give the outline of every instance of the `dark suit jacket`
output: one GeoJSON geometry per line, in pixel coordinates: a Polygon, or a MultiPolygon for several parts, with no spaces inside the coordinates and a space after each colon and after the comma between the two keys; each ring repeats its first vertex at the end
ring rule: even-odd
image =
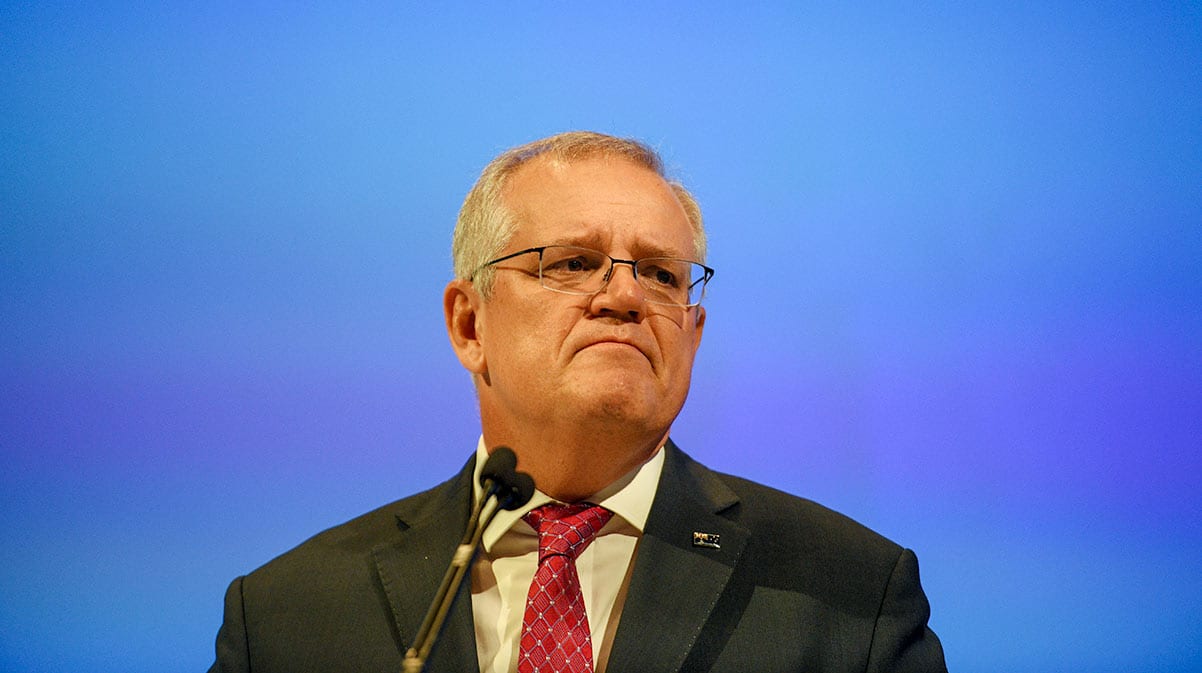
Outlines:
{"type": "MultiPolygon", "coordinates": [[[[610,673],[646,673],[660,671],[720,671],[766,673],[778,671],[927,673],[946,670],[940,642],[926,626],[930,608],[920,586],[915,555],[845,517],[809,501],[702,467],[669,442],[663,473],[636,556],[635,566],[607,668],[610,673]],[[694,546],[693,532],[718,534],[719,549],[694,546]]],[[[453,479],[435,488],[381,508],[318,535],[230,585],[226,596],[224,621],[216,641],[217,660],[210,673],[397,672],[468,521],[473,461],[453,479]]],[[[464,584],[428,662],[426,671],[458,672],[478,670],[469,587],[464,584]]]]}

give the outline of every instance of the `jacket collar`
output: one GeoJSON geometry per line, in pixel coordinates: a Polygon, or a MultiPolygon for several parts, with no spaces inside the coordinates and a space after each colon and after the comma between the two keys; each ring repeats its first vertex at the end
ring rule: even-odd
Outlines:
{"type": "MultiPolygon", "coordinates": [[[[395,619],[397,641],[402,644],[402,652],[412,645],[430,604],[440,584],[468,521],[472,494],[471,481],[474,465],[474,456],[453,479],[424,493],[401,502],[395,512],[399,535],[374,548],[373,555],[380,581],[395,619]]],[[[469,582],[464,582],[454,600],[440,636],[429,656],[426,671],[476,671],[478,666],[471,610],[471,591],[469,582]]]]}
{"type": "MultiPolygon", "coordinates": [[[[658,487],[637,552],[626,601],[606,667],[610,671],[680,671],[724,593],[749,538],[747,529],[722,515],[738,506],[738,498],[723,482],[669,441],[665,446],[665,462],[658,487]],[[710,536],[702,541],[717,540],[718,548],[696,544],[696,533],[710,536]]],[[[468,520],[472,493],[473,457],[454,479],[400,504],[396,513],[400,536],[376,547],[373,554],[380,580],[396,621],[397,639],[407,648],[413,641],[468,520]]],[[[470,586],[465,582],[457,595],[427,667],[431,671],[466,671],[479,669],[472,616],[470,586]]],[[[694,653],[691,666],[701,653],[694,653]]]]}
{"type": "Polygon", "coordinates": [[[745,528],[721,515],[739,504],[737,496],[711,472],[691,459],[669,440],[664,468],[643,537],[640,541],[626,601],[606,668],[610,671],[680,671],[725,591],[750,535],[745,528]],[[697,542],[715,544],[719,547],[701,546],[697,542]],[[707,536],[695,541],[695,533],[707,536]]]}

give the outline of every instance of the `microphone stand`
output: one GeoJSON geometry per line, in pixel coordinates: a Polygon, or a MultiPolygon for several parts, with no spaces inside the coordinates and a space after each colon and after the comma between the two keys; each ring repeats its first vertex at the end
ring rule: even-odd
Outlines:
{"type": "Polygon", "coordinates": [[[439,588],[414,641],[404,657],[402,673],[421,673],[457,593],[478,550],[484,530],[502,509],[515,509],[525,504],[533,495],[534,483],[528,474],[515,471],[516,458],[508,447],[496,447],[486,463],[481,478],[484,491],[480,501],[474,508],[463,538],[457,547],[439,588]]]}

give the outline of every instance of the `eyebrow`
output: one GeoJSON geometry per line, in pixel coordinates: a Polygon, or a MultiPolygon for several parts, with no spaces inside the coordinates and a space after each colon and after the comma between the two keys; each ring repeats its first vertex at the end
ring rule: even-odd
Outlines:
{"type": "MultiPolygon", "coordinates": [[[[636,241],[633,247],[632,252],[634,259],[662,257],[692,259],[692,253],[687,253],[680,251],[675,251],[652,244],[648,244],[642,241],[636,241]]],[[[602,243],[602,236],[593,233],[574,236],[569,236],[556,239],[546,245],[558,245],[589,248],[608,253],[602,243]]]]}

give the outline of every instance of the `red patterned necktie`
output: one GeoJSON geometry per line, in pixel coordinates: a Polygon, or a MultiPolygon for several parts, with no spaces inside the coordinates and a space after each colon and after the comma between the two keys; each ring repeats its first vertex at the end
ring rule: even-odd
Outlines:
{"type": "Polygon", "coordinates": [[[592,673],[594,669],[590,630],[575,561],[613,514],[600,506],[586,503],[568,505],[550,504],[537,508],[525,515],[524,520],[539,533],[539,557],[538,568],[528,592],[519,652],[518,673],[592,673]]]}

